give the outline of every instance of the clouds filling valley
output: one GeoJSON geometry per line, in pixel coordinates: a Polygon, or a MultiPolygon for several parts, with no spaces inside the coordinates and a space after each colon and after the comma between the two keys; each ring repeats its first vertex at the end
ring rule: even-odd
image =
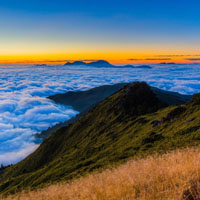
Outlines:
{"type": "Polygon", "coordinates": [[[121,82],[144,81],[153,86],[166,90],[174,91],[186,94],[191,94],[199,92],[200,88],[200,64],[186,64],[184,65],[152,65],[153,69],[127,68],[120,69],[118,68],[96,68],[85,66],[77,67],[79,66],[27,66],[17,65],[9,66],[1,65],[0,68],[0,163],[5,165],[18,162],[24,158],[38,147],[38,144],[33,136],[33,134],[40,132],[57,123],[65,121],[76,115],[78,113],[72,107],[68,107],[56,104],[50,100],[46,98],[51,95],[71,91],[84,90],[98,86],[108,84],[112,84],[121,82]]]}

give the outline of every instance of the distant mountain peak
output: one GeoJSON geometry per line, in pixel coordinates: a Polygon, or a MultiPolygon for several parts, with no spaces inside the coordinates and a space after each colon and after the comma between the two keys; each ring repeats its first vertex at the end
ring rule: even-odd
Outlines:
{"type": "Polygon", "coordinates": [[[108,61],[102,60],[98,60],[90,63],[88,64],[107,64],[111,65],[108,61]]]}
{"type": "Polygon", "coordinates": [[[152,67],[148,65],[141,65],[137,66],[131,65],[130,64],[122,66],[114,65],[105,60],[96,60],[98,61],[93,61],[88,63],[81,61],[68,62],[65,64],[63,65],[68,66],[84,66],[99,67],[99,68],[104,67],[119,68],[132,68],[135,69],[133,68],[137,69],[138,68],[151,69],[152,67]]]}
{"type": "Polygon", "coordinates": [[[94,66],[103,67],[107,67],[114,66],[107,61],[103,60],[97,60],[99,61],[95,61],[87,64],[90,66],[94,66]]]}
{"type": "Polygon", "coordinates": [[[73,62],[68,62],[64,65],[72,66],[81,65],[86,65],[88,64],[82,61],[75,61],[73,62]]]}
{"type": "Polygon", "coordinates": [[[109,67],[114,66],[107,61],[103,60],[98,60],[96,61],[95,61],[88,63],[81,61],[68,62],[64,65],[72,66],[85,65],[90,66],[105,67],[109,67]]]}

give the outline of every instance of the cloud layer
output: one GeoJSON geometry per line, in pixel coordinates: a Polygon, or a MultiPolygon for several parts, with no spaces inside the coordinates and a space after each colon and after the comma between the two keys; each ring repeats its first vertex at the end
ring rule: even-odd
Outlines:
{"type": "Polygon", "coordinates": [[[120,82],[129,82],[138,80],[148,82],[150,85],[158,87],[162,89],[174,91],[187,94],[192,94],[200,91],[200,65],[196,64],[193,65],[153,65],[153,68],[149,70],[143,69],[129,69],[131,68],[118,69],[112,68],[108,69],[102,68],[83,67],[67,66],[37,66],[39,67],[17,65],[11,66],[0,66],[0,164],[5,164],[15,163],[19,161],[35,150],[38,146],[32,134],[42,131],[55,124],[66,120],[74,116],[77,112],[70,107],[65,107],[61,105],[56,105],[45,97],[55,94],[69,91],[84,90],[97,86],[107,84],[112,84],[120,82]]]}

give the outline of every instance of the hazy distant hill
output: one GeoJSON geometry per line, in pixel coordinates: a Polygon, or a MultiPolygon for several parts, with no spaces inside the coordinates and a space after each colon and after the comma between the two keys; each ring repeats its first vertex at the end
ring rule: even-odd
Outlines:
{"type": "Polygon", "coordinates": [[[115,66],[106,61],[102,60],[98,60],[98,61],[91,62],[86,65],[98,67],[111,67],[115,66]]]}
{"type": "Polygon", "coordinates": [[[1,193],[7,193],[14,192],[27,187],[37,187],[46,183],[53,182],[71,180],[72,178],[79,177],[100,168],[105,168],[115,164],[119,164],[132,157],[139,157],[148,155],[154,152],[164,152],[172,149],[200,144],[200,137],[199,133],[200,127],[199,123],[200,117],[200,94],[194,95],[192,100],[186,104],[169,106],[158,98],[154,90],[145,83],[136,82],[127,85],[111,96],[102,101],[85,115],[72,124],[67,127],[64,127],[56,131],[48,138],[43,142],[37,150],[25,159],[17,164],[6,169],[2,174],[0,180],[0,189],[1,193]]]}
{"type": "Polygon", "coordinates": [[[152,67],[148,65],[142,65],[136,66],[128,64],[130,65],[127,65],[119,66],[111,64],[107,61],[103,60],[99,60],[97,61],[87,63],[82,61],[80,61],[68,62],[63,65],[68,66],[85,66],[100,67],[118,68],[140,68],[151,69],[152,67]]]}

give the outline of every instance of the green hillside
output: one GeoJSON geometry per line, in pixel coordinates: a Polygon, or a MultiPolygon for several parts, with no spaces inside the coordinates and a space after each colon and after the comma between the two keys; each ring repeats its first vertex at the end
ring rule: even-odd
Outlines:
{"type": "MultiPolygon", "coordinates": [[[[40,133],[35,134],[35,137],[43,140],[50,136],[50,135],[58,129],[73,123],[79,119],[81,117],[87,113],[87,112],[101,101],[118,91],[126,85],[126,83],[117,83],[119,84],[109,85],[105,85],[97,87],[84,91],[72,91],[62,94],[58,94],[48,97],[48,98],[52,100],[56,103],[61,104],[68,106],[72,106],[75,110],[79,111],[80,113],[74,117],[64,122],[59,123],[45,130],[40,133]]],[[[181,98],[179,98],[181,101],[190,98],[190,95],[186,95],[182,96],[181,94],[181,98]]]]}
{"type": "MultiPolygon", "coordinates": [[[[71,106],[76,110],[80,112],[87,110],[106,98],[111,95],[123,88],[124,86],[128,84],[129,83],[117,83],[119,84],[109,85],[105,85],[97,87],[84,91],[72,91],[62,94],[58,94],[48,97],[50,99],[56,102],[56,103],[71,106]]],[[[181,104],[185,103],[190,100],[191,100],[191,95],[185,95],[174,92],[162,90],[154,87],[151,87],[151,89],[157,96],[160,100],[168,104],[168,105],[181,104]]]]}
{"type": "MultiPolygon", "coordinates": [[[[88,112],[88,111],[100,102],[104,100],[106,98],[118,91],[126,85],[128,83],[117,83],[119,84],[109,85],[105,85],[97,87],[84,91],[72,91],[62,94],[58,94],[48,97],[48,98],[52,100],[56,103],[61,104],[68,106],[72,106],[75,110],[79,111],[80,113],[71,119],[67,121],[59,123],[45,130],[40,133],[35,134],[36,137],[41,139],[45,139],[51,135],[54,132],[60,128],[66,126],[73,123],[88,112]]],[[[193,97],[190,95],[186,95],[180,94],[176,92],[166,91],[153,87],[151,87],[151,90],[156,94],[159,99],[169,105],[182,104],[188,102],[193,97]]]]}
{"type": "Polygon", "coordinates": [[[136,157],[140,157],[157,152],[161,153],[172,149],[200,144],[200,94],[194,95],[192,100],[186,104],[167,106],[166,102],[161,101],[146,83],[135,82],[126,86],[118,92],[107,98],[96,106],[73,124],[58,130],[45,140],[35,152],[19,163],[6,169],[0,176],[0,193],[5,194],[18,191],[25,188],[42,186],[45,184],[60,181],[68,181],[74,178],[84,175],[97,169],[106,168],[112,165],[119,164],[130,158],[136,157]]]}

